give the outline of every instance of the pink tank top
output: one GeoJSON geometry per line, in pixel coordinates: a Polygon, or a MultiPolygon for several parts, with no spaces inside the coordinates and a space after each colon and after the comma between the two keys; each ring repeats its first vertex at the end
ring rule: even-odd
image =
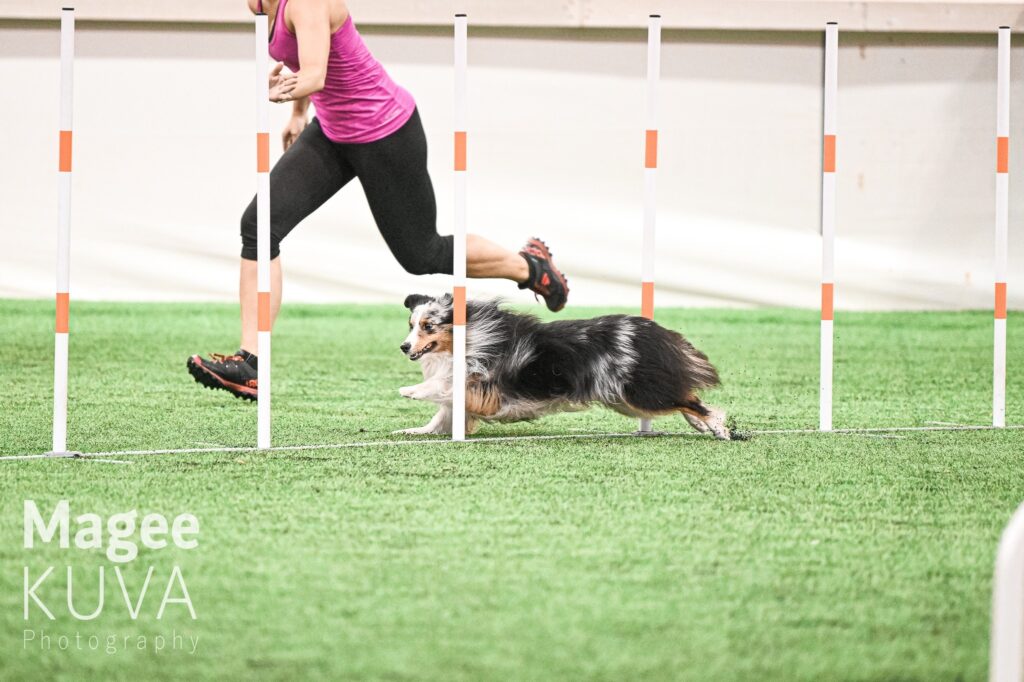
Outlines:
{"type": "MultiPolygon", "coordinates": [[[[411,94],[392,80],[383,67],[370,53],[356,28],[350,15],[332,37],[324,89],[310,96],[323,132],[331,141],[343,143],[366,143],[383,139],[403,126],[410,118],[416,105],[411,94]]],[[[286,0],[281,0],[277,13],[269,46],[271,58],[283,63],[294,72],[300,71],[297,37],[288,29],[285,19],[286,0]]]]}

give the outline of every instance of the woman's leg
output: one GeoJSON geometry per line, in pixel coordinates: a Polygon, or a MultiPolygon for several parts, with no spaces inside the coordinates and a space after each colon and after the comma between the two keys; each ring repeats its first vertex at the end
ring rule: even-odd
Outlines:
{"type": "Polygon", "coordinates": [[[528,262],[522,255],[508,250],[480,236],[470,233],[467,237],[467,275],[472,278],[497,278],[508,279],[520,284],[524,283],[529,279],[530,271],[528,262]]]}
{"type": "MultiPolygon", "coordinates": [[[[279,245],[281,240],[299,223],[354,177],[354,171],[323,133],[315,118],[276,164],[271,173],[270,249],[271,263],[271,323],[275,319],[281,306],[282,279],[279,245]]],[[[209,388],[225,390],[240,398],[254,400],[258,398],[257,345],[257,295],[256,202],[255,198],[246,210],[241,220],[242,248],[239,284],[239,298],[241,309],[241,351],[230,355],[213,354],[207,358],[195,354],[187,361],[188,369],[197,382],[209,388]]]]}
{"type": "MultiPolygon", "coordinates": [[[[280,258],[280,243],[294,227],[336,193],[355,176],[355,171],[339,153],[335,144],[326,138],[315,118],[272,169],[270,180],[271,190],[271,324],[275,321],[281,305],[283,279],[280,258]]],[[[241,229],[243,244],[239,286],[239,298],[241,310],[241,349],[255,355],[257,347],[257,274],[256,251],[256,204],[254,198],[242,218],[241,229]]]]}
{"type": "MultiPolygon", "coordinates": [[[[257,261],[242,258],[240,263],[239,301],[240,303],[242,332],[240,348],[255,355],[257,351],[258,302],[257,295],[257,261]]],[[[277,317],[281,306],[283,281],[280,256],[271,260],[271,327],[277,317]]]]}
{"type": "MultiPolygon", "coordinates": [[[[452,274],[454,245],[452,236],[438,236],[436,224],[436,200],[427,168],[427,144],[417,111],[402,128],[383,140],[363,145],[346,145],[345,152],[357,172],[378,227],[392,253],[406,271],[415,274],[452,274]]],[[[539,240],[530,240],[518,254],[477,235],[467,235],[467,276],[477,278],[501,278],[511,280],[544,296],[549,308],[559,310],[564,306],[568,291],[564,276],[554,268],[547,250],[539,240]]]]}

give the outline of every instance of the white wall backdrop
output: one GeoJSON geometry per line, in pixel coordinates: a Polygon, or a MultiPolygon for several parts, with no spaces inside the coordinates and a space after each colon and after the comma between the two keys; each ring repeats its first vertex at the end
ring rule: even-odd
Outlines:
{"type": "MultiPolygon", "coordinates": [[[[72,298],[79,300],[233,300],[237,289],[238,219],[254,190],[251,34],[226,26],[173,28],[82,22],[78,33],[72,245],[72,298]]],[[[659,305],[783,305],[813,307],[818,305],[822,37],[815,33],[666,31],[664,38],[657,278],[659,305]]],[[[857,309],[989,307],[991,302],[995,148],[995,35],[841,34],[838,213],[836,307],[857,309]]],[[[546,238],[572,282],[573,303],[639,305],[645,32],[636,30],[479,29],[471,33],[470,209],[472,230],[514,248],[532,233],[546,238]]],[[[0,69],[5,76],[0,114],[0,297],[51,297],[56,218],[58,32],[55,23],[0,21],[0,69]]],[[[356,182],[295,230],[284,243],[285,301],[394,301],[410,291],[440,291],[450,285],[446,277],[412,278],[394,262],[377,232],[356,182]]],[[[430,167],[438,197],[441,232],[451,231],[451,39],[444,30],[367,28],[363,32],[373,52],[417,98],[431,146],[430,167]]],[[[1018,37],[1013,62],[1011,161],[1010,306],[1024,308],[1024,134],[1024,37],[1018,37]]],[[[529,301],[529,295],[501,282],[481,282],[472,293],[529,301]]],[[[275,106],[273,129],[282,127],[289,110],[275,106]]]]}

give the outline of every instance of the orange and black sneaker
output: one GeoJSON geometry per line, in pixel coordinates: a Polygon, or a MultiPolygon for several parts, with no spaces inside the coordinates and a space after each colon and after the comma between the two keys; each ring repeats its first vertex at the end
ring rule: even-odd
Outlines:
{"type": "Polygon", "coordinates": [[[530,274],[527,281],[519,285],[519,289],[530,289],[537,295],[543,297],[549,310],[556,313],[565,307],[569,293],[568,280],[553,264],[552,255],[545,243],[537,238],[530,238],[519,254],[528,262],[530,274]]]}
{"type": "Polygon", "coordinates": [[[225,390],[238,398],[257,401],[257,357],[241,349],[233,355],[212,354],[206,359],[194,354],[187,360],[187,368],[197,382],[208,388],[225,390]]]}

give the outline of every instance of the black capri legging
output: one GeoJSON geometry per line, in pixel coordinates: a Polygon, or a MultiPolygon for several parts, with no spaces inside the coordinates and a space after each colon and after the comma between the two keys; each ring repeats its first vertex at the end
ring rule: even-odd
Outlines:
{"type": "MultiPolygon", "coordinates": [[[[316,117],[271,170],[271,258],[278,257],[280,241],[297,225],[355,177],[359,178],[378,228],[394,256],[408,272],[419,275],[436,273],[453,274],[453,237],[438,235],[436,228],[436,200],[427,168],[427,144],[418,111],[414,111],[410,119],[398,130],[382,140],[362,144],[337,143],[327,139],[316,117]]],[[[254,198],[243,215],[241,222],[242,259],[256,260],[256,202],[254,198]]]]}

